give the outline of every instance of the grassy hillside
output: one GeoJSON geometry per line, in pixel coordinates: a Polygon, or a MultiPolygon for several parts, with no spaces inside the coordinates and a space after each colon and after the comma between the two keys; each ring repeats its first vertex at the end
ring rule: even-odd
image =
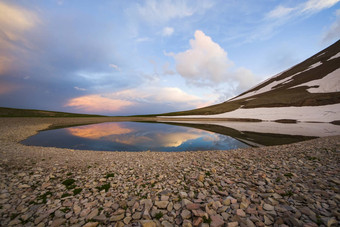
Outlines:
{"type": "Polygon", "coordinates": [[[10,108],[0,107],[0,117],[105,117],[101,115],[90,115],[84,114],[68,113],[64,112],[46,111],[42,110],[26,109],[22,109],[10,108]]]}

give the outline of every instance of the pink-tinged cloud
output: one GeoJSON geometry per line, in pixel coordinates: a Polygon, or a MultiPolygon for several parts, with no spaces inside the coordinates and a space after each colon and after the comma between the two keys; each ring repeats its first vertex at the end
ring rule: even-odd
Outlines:
{"type": "Polygon", "coordinates": [[[96,95],[90,95],[78,97],[73,99],[69,100],[65,106],[69,107],[73,107],[77,109],[83,110],[89,112],[114,112],[120,110],[125,107],[133,105],[134,103],[129,101],[117,99],[114,99],[94,94],[96,95]]]}
{"type": "Polygon", "coordinates": [[[34,48],[32,44],[25,35],[26,32],[33,29],[40,21],[40,20],[36,14],[30,11],[25,9],[8,3],[0,2],[0,33],[1,31],[0,40],[0,74],[4,73],[15,64],[15,67],[18,67],[17,57],[12,52],[18,52],[22,57],[26,52],[26,48],[30,49],[34,48]]]}

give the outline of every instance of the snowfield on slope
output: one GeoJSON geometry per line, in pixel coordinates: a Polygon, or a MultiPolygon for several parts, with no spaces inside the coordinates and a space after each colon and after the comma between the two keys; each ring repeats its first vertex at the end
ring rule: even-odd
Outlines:
{"type": "Polygon", "coordinates": [[[337,53],[337,54],[328,59],[328,61],[336,58],[340,57],[340,52],[337,53]]]}
{"type": "Polygon", "coordinates": [[[206,115],[197,115],[175,116],[160,116],[163,118],[229,118],[252,119],[258,119],[266,121],[273,121],[283,119],[291,119],[296,120],[302,122],[330,122],[340,120],[340,104],[332,104],[334,105],[314,106],[290,107],[283,107],[261,108],[243,109],[241,108],[228,112],[220,114],[206,115]]]}
{"type": "Polygon", "coordinates": [[[296,87],[307,86],[312,88],[307,89],[308,92],[313,93],[320,93],[339,92],[340,90],[340,68],[330,73],[326,76],[318,80],[309,81],[309,82],[301,84],[297,86],[293,86],[296,87]],[[319,86],[317,87],[312,87],[314,86],[319,86]]]}
{"type": "MultiPolygon", "coordinates": [[[[249,92],[243,95],[230,99],[233,101],[256,95],[270,91],[276,88],[273,88],[278,85],[283,84],[290,82],[293,78],[295,76],[304,72],[308,71],[321,65],[322,65],[322,62],[318,62],[314,64],[309,66],[309,67],[302,71],[283,79],[278,81],[274,81],[271,83],[255,91],[249,92]]],[[[285,71],[280,73],[270,78],[258,85],[259,86],[270,80],[280,76],[282,74],[287,71],[287,70],[285,71]]]]}

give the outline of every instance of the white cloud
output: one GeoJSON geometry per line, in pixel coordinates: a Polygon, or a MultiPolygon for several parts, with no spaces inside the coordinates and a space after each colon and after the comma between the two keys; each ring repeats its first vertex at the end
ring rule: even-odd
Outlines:
{"type": "Polygon", "coordinates": [[[245,91],[258,82],[251,71],[247,69],[243,68],[238,68],[235,73],[235,78],[236,78],[238,83],[237,90],[237,91],[241,92],[245,91]]]}
{"type": "Polygon", "coordinates": [[[322,41],[325,42],[331,42],[340,38],[340,10],[339,8],[336,12],[336,18],[335,22],[331,25],[327,32],[323,35],[322,41]]]}
{"type": "Polygon", "coordinates": [[[296,7],[287,7],[280,5],[279,5],[271,11],[266,15],[267,18],[276,19],[288,17],[294,17],[302,15],[308,13],[312,14],[331,7],[333,6],[340,1],[340,0],[308,0],[304,2],[295,6],[296,7]]]}
{"type": "Polygon", "coordinates": [[[165,27],[164,29],[163,27],[162,35],[165,36],[171,36],[173,34],[174,30],[174,28],[170,27],[165,27]]]}
{"type": "Polygon", "coordinates": [[[176,62],[176,70],[189,83],[200,86],[208,86],[215,87],[223,84],[226,90],[232,89],[235,93],[243,91],[256,83],[254,76],[251,71],[243,68],[235,68],[233,62],[227,58],[227,52],[216,43],[208,36],[201,31],[197,30],[195,33],[195,39],[190,40],[190,44],[191,48],[183,52],[175,54],[171,54],[174,58],[176,62]]]}
{"type": "Polygon", "coordinates": [[[117,65],[113,64],[109,64],[109,67],[113,68],[117,70],[121,70],[120,69],[117,65]]]}
{"type": "Polygon", "coordinates": [[[151,38],[147,37],[141,37],[139,38],[138,39],[137,37],[136,42],[140,43],[138,42],[147,42],[153,40],[151,38]]]}
{"type": "Polygon", "coordinates": [[[340,1],[340,0],[309,0],[307,1],[301,5],[300,11],[303,12],[317,12],[331,7],[340,1]]]}
{"type": "Polygon", "coordinates": [[[129,89],[109,94],[108,97],[127,100],[135,102],[156,103],[164,103],[162,104],[169,103],[190,103],[194,102],[195,104],[202,102],[202,98],[197,96],[191,95],[183,91],[179,88],[175,87],[137,87],[139,88],[129,89]]]}
{"type": "Polygon", "coordinates": [[[188,3],[190,2],[186,0],[147,0],[142,4],[137,4],[137,12],[142,19],[148,21],[152,23],[163,23],[168,21],[172,19],[189,17],[198,12],[203,12],[208,8],[212,7],[212,3],[207,0],[199,0],[188,3]]]}
{"type": "Polygon", "coordinates": [[[289,6],[280,4],[270,11],[264,15],[264,23],[260,23],[251,34],[247,34],[246,41],[250,42],[256,39],[261,39],[263,40],[268,39],[274,35],[278,32],[280,27],[294,20],[303,20],[310,17],[315,14],[321,11],[332,7],[340,1],[340,0],[306,0],[300,3],[296,3],[297,2],[298,1],[292,1],[291,3],[296,2],[294,4],[290,4],[289,6]]]}
{"type": "Polygon", "coordinates": [[[227,80],[226,79],[227,70],[234,64],[227,58],[227,53],[216,43],[212,41],[210,37],[205,35],[201,30],[197,30],[194,35],[195,39],[191,39],[190,42],[191,49],[185,51],[177,54],[172,54],[176,62],[176,68],[177,72],[185,78],[190,81],[203,81],[217,83],[227,80]]]}
{"type": "Polygon", "coordinates": [[[291,8],[285,7],[281,5],[278,6],[267,14],[267,17],[270,18],[279,18],[287,15],[293,11],[294,9],[295,8],[291,8]]]}
{"type": "Polygon", "coordinates": [[[73,88],[80,91],[86,91],[86,89],[85,88],[81,88],[76,86],[73,88]]]}

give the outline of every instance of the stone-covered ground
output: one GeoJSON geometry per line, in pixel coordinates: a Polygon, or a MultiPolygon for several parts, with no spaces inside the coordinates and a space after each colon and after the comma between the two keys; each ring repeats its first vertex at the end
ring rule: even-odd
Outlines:
{"type": "Polygon", "coordinates": [[[240,149],[227,151],[182,152],[178,153],[154,152],[111,152],[81,151],[53,148],[29,147],[17,143],[21,140],[52,124],[62,124],[86,122],[100,122],[104,119],[10,118],[0,118],[0,226],[167,226],[326,226],[338,226],[340,219],[340,136],[324,138],[288,145],[258,148],[240,149]]]}

